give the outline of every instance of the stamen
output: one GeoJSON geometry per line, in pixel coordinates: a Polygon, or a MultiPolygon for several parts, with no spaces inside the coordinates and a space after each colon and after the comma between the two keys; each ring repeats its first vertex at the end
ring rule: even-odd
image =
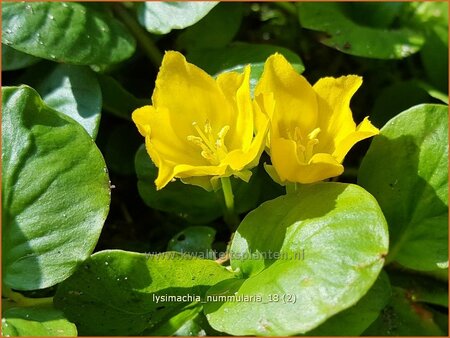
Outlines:
{"type": "Polygon", "coordinates": [[[203,129],[204,131],[199,127],[197,122],[193,122],[192,124],[195,130],[199,136],[191,135],[187,136],[187,140],[193,143],[201,148],[201,155],[210,162],[215,165],[219,164],[222,159],[227,155],[228,151],[225,145],[224,140],[228,131],[230,127],[227,125],[221,128],[217,136],[214,136],[212,132],[212,128],[209,120],[206,120],[203,129]]]}
{"type": "Polygon", "coordinates": [[[311,139],[316,139],[317,135],[320,133],[321,129],[319,128],[315,128],[313,131],[308,134],[308,139],[313,140],[311,139]]]}
{"type": "Polygon", "coordinates": [[[216,147],[218,148],[225,147],[224,143],[224,139],[230,128],[228,125],[226,125],[220,130],[218,134],[218,138],[216,141],[216,147]]]}
{"type": "Polygon", "coordinates": [[[297,149],[298,149],[297,153],[301,162],[306,163],[310,161],[314,154],[314,148],[320,141],[316,138],[320,132],[320,128],[316,128],[308,134],[306,139],[303,137],[299,127],[296,127],[294,131],[294,137],[292,138],[297,144],[297,149]]]}

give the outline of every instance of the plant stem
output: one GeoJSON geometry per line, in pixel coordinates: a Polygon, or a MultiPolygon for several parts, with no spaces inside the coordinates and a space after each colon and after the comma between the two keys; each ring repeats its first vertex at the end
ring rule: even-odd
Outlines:
{"type": "Polygon", "coordinates": [[[294,193],[298,190],[298,186],[297,183],[293,182],[290,182],[286,184],[286,194],[289,194],[294,193]]]}
{"type": "Polygon", "coordinates": [[[17,292],[15,292],[8,288],[4,288],[3,292],[3,296],[8,298],[17,305],[21,307],[27,307],[43,305],[49,305],[53,304],[53,297],[39,298],[28,298],[17,292]]]}
{"type": "Polygon", "coordinates": [[[234,197],[232,189],[231,182],[229,177],[222,177],[221,180],[222,188],[224,196],[225,204],[225,208],[224,219],[228,226],[234,231],[239,223],[240,221],[238,217],[235,212],[234,205],[234,197]]]}
{"type": "Polygon", "coordinates": [[[140,24],[136,20],[123,5],[118,3],[111,4],[115,12],[129,29],[135,37],[138,43],[151,62],[158,68],[161,64],[163,56],[162,54],[156,46],[152,39],[148,36],[148,32],[144,30],[140,24]]]}

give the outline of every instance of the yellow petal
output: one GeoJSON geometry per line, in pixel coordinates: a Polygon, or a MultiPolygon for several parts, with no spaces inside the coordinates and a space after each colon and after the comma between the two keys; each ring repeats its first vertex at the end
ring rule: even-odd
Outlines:
{"type": "Polygon", "coordinates": [[[226,165],[214,166],[194,166],[182,164],[176,166],[174,170],[175,176],[181,178],[193,176],[210,176],[223,175],[226,171],[226,165]]]}
{"type": "Polygon", "coordinates": [[[169,183],[174,177],[173,173],[173,169],[174,165],[166,162],[160,157],[158,153],[155,149],[151,142],[151,139],[148,135],[145,139],[145,143],[147,152],[149,154],[151,159],[155,165],[158,169],[158,175],[156,179],[155,178],[155,183],[157,190],[161,189],[169,183]]]}
{"type": "Polygon", "coordinates": [[[181,137],[187,137],[195,132],[191,123],[196,122],[202,126],[208,121],[211,125],[213,132],[218,133],[222,127],[228,124],[231,118],[232,108],[214,79],[201,69],[192,64],[188,63],[182,54],[172,51],[168,51],[165,55],[159,72],[156,81],[156,86],[152,98],[153,104],[156,109],[163,107],[170,111],[170,121],[172,125],[176,126],[177,134],[181,137]]]}
{"type": "Polygon", "coordinates": [[[322,78],[316,82],[313,87],[317,95],[319,112],[318,123],[318,127],[322,130],[319,136],[320,142],[316,148],[318,152],[332,153],[338,143],[342,140],[350,133],[354,132],[356,126],[353,120],[352,113],[350,109],[350,101],[353,95],[362,84],[362,78],[354,75],[350,75],[337,78],[328,77],[322,78]]]}
{"type": "Polygon", "coordinates": [[[220,163],[230,167],[234,171],[240,171],[244,169],[250,169],[258,165],[261,154],[264,149],[266,137],[268,130],[269,126],[269,122],[267,118],[266,118],[265,122],[257,132],[248,150],[237,149],[228,153],[224,160],[220,163]]]}
{"type": "Polygon", "coordinates": [[[150,137],[151,142],[147,142],[148,144],[147,149],[151,148],[153,151],[158,152],[159,156],[165,159],[166,162],[183,163],[193,165],[204,165],[208,164],[207,160],[202,156],[197,146],[178,133],[178,124],[173,124],[171,120],[171,113],[165,108],[154,109],[154,107],[148,106],[135,111],[132,116],[139,129],[139,121],[144,121],[152,133],[147,133],[146,137],[150,137]]]}
{"type": "MultiPolygon", "coordinates": [[[[263,73],[255,89],[255,98],[262,94],[273,93],[273,98],[275,102],[275,110],[272,118],[273,130],[270,137],[276,137],[280,136],[288,138],[288,133],[298,127],[306,135],[314,128],[317,120],[317,103],[316,96],[311,86],[305,78],[296,72],[294,68],[289,63],[281,54],[276,53],[268,58],[265,64],[263,73]]],[[[266,110],[270,110],[269,106],[266,110]]]]}
{"type": "Polygon", "coordinates": [[[247,183],[248,183],[252,175],[252,173],[251,171],[246,169],[247,170],[238,171],[233,173],[234,176],[242,180],[247,183]]]}
{"type": "Polygon", "coordinates": [[[181,178],[181,181],[186,184],[194,185],[202,188],[206,190],[206,191],[210,191],[214,190],[214,187],[211,181],[211,177],[209,176],[200,176],[202,177],[195,176],[191,176],[193,177],[189,177],[181,178]]]}
{"type": "Polygon", "coordinates": [[[193,182],[197,185],[201,186],[209,191],[208,184],[204,185],[201,179],[196,179],[193,177],[204,177],[221,176],[225,175],[227,169],[225,165],[217,166],[196,166],[188,165],[184,164],[172,165],[168,163],[162,162],[162,165],[159,167],[158,176],[155,182],[158,190],[162,189],[166,185],[174,178],[181,178],[185,182],[189,183],[193,182]]]}
{"type": "MultiPolygon", "coordinates": [[[[275,103],[272,92],[265,94],[261,94],[256,97],[253,102],[254,118],[255,131],[257,131],[265,128],[268,120],[271,121],[275,107],[275,103]]],[[[266,151],[270,154],[270,133],[267,133],[266,142],[265,147],[266,145],[266,151]]]]}
{"type": "Polygon", "coordinates": [[[300,165],[297,158],[297,145],[294,141],[289,139],[279,138],[272,137],[271,142],[271,157],[272,163],[281,181],[286,181],[296,182],[297,175],[300,165]]]}
{"type": "Polygon", "coordinates": [[[349,134],[341,141],[337,145],[336,149],[333,154],[337,161],[341,163],[348,152],[353,146],[353,145],[362,140],[373,136],[379,134],[379,129],[373,126],[367,116],[358,126],[355,131],[349,134]]]}
{"type": "Polygon", "coordinates": [[[286,182],[283,182],[276,171],[273,165],[270,165],[266,163],[263,164],[263,165],[267,173],[272,179],[274,181],[279,184],[283,186],[286,185],[286,182]]]}
{"type": "Polygon", "coordinates": [[[132,119],[133,121],[136,125],[140,134],[145,137],[145,136],[149,135],[151,131],[150,122],[151,116],[155,111],[154,107],[152,106],[145,106],[135,110],[132,114],[132,119]]]}
{"type": "Polygon", "coordinates": [[[311,159],[309,163],[309,169],[310,173],[307,179],[309,183],[320,181],[329,178],[338,176],[342,174],[344,170],[344,168],[334,157],[329,154],[321,153],[316,153],[311,159]]]}
{"type": "Polygon", "coordinates": [[[242,74],[235,72],[228,72],[220,74],[217,78],[217,83],[232,107],[234,108],[234,113],[231,118],[233,121],[230,126],[230,130],[227,136],[226,144],[229,149],[235,149],[240,148],[246,151],[250,145],[253,138],[253,107],[250,92],[250,66],[246,66],[242,74]]]}
{"type": "Polygon", "coordinates": [[[315,154],[308,163],[302,163],[298,160],[297,151],[297,144],[292,140],[278,138],[272,139],[271,152],[272,163],[281,181],[285,181],[303,183],[311,183],[323,180],[332,177],[340,175],[343,171],[343,166],[336,161],[330,154],[315,154]]]}

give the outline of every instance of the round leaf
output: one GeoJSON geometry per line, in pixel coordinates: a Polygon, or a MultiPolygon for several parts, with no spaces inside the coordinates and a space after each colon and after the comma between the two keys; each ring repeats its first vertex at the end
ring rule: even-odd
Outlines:
{"type": "Polygon", "coordinates": [[[448,282],[440,281],[439,280],[422,275],[409,273],[401,270],[399,271],[391,271],[389,276],[393,285],[404,288],[408,293],[412,301],[416,302],[432,304],[448,308],[448,282]]]}
{"type": "Polygon", "coordinates": [[[202,48],[222,48],[229,44],[238,31],[242,20],[244,7],[242,3],[230,3],[224,2],[213,8],[209,14],[202,20],[185,30],[178,36],[176,44],[180,48],[190,50],[202,48]]]}
{"type": "Polygon", "coordinates": [[[390,120],[381,130],[380,135],[375,137],[360,167],[358,182],[376,197],[385,215],[389,225],[391,240],[388,261],[396,261],[409,268],[420,270],[433,270],[439,267],[439,263],[448,261],[448,110],[447,106],[426,104],[413,107],[390,120]]]}
{"type": "Polygon", "coordinates": [[[212,245],[216,232],[216,230],[210,227],[204,226],[191,226],[178,233],[169,241],[168,246],[168,251],[175,251],[192,255],[196,257],[210,259],[216,259],[215,254],[212,249],[212,245]]]}
{"type": "Polygon", "coordinates": [[[12,308],[3,312],[2,325],[2,333],[5,337],[12,336],[77,336],[77,331],[76,326],[65,319],[61,311],[50,307],[38,306],[40,307],[12,308]]]}
{"type": "Polygon", "coordinates": [[[360,336],[378,317],[380,313],[389,301],[391,294],[391,286],[386,273],[382,272],[375,283],[370,289],[364,297],[359,300],[355,305],[337,314],[315,329],[307,333],[308,336],[360,336]]]}
{"type": "Polygon", "coordinates": [[[344,6],[347,4],[333,3],[312,3],[304,2],[298,4],[299,8],[299,16],[301,25],[305,28],[325,33],[320,39],[321,43],[345,53],[358,56],[381,59],[395,59],[404,58],[418,51],[424,43],[424,39],[421,33],[405,28],[394,30],[390,30],[363,26],[353,21],[344,14],[344,6]]]}
{"type": "Polygon", "coordinates": [[[102,104],[104,110],[120,118],[127,120],[131,120],[131,115],[134,110],[145,105],[151,104],[150,99],[139,99],[130,93],[117,82],[113,77],[101,74],[97,74],[99,84],[100,84],[102,95],[102,104]]]}
{"type": "Polygon", "coordinates": [[[4,44],[3,43],[1,47],[2,51],[2,70],[4,71],[15,70],[25,68],[36,63],[40,61],[40,59],[28,54],[23,53],[16,50],[15,49],[4,44]]]}
{"type": "Polygon", "coordinates": [[[34,77],[29,84],[33,86],[45,102],[50,107],[69,116],[82,125],[94,140],[98,131],[101,115],[102,99],[102,95],[96,75],[89,67],[61,64],[50,70],[46,68],[41,71],[45,71],[44,77],[37,80],[35,71],[30,72],[29,77],[34,77]]]}
{"type": "Polygon", "coordinates": [[[79,263],[87,258],[96,244],[109,209],[110,195],[108,175],[101,153],[83,128],[70,118],[46,106],[37,93],[29,87],[28,86],[2,88],[2,168],[3,282],[9,287],[20,290],[30,290],[48,287],[56,284],[68,277],[79,263]]]}
{"type": "Polygon", "coordinates": [[[429,308],[420,304],[414,303],[410,298],[407,291],[401,288],[393,287],[393,293],[390,301],[388,305],[383,311],[379,317],[363,334],[363,336],[445,336],[435,321],[433,315],[429,308]]]}
{"type": "Polygon", "coordinates": [[[144,331],[142,335],[147,336],[204,336],[201,334],[202,328],[197,324],[197,320],[202,309],[201,307],[187,307],[169,319],[169,320],[154,328],[144,331]]]}
{"type": "Polygon", "coordinates": [[[431,82],[440,89],[446,92],[448,91],[448,47],[449,49],[448,42],[449,37],[448,34],[448,25],[446,26],[438,26],[434,27],[428,31],[426,43],[421,51],[421,57],[424,67],[431,82]]]}
{"type": "Polygon", "coordinates": [[[190,26],[194,24],[204,17],[212,8],[218,4],[219,2],[205,1],[166,2],[159,2],[145,2],[138,4],[138,17],[139,21],[149,32],[157,34],[167,34],[173,29],[182,29],[190,26]]]}
{"type": "Polygon", "coordinates": [[[387,227],[382,213],[374,198],[363,189],[354,185],[335,183],[320,183],[301,187],[298,193],[286,195],[265,203],[247,215],[236,232],[230,250],[231,266],[241,272],[242,279],[222,282],[210,289],[208,295],[255,297],[248,300],[209,303],[205,305],[208,321],[214,329],[235,335],[289,335],[307,332],[337,313],[353,305],[365,294],[375,281],[383,265],[388,245],[387,227]]]}
{"type": "Polygon", "coordinates": [[[71,2],[2,2],[2,42],[22,52],[50,60],[82,65],[116,63],[126,59],[132,55],[135,49],[135,40],[119,21],[87,4],[71,2]]]}
{"type": "Polygon", "coordinates": [[[81,335],[138,335],[146,329],[156,328],[172,317],[188,308],[200,307],[202,304],[194,303],[196,295],[203,299],[206,289],[224,279],[233,278],[233,274],[212,260],[203,260],[173,252],[157,255],[149,255],[115,250],[99,252],[93,255],[68,279],[59,286],[54,301],[56,307],[62,309],[67,317],[76,324],[81,335]],[[178,300],[163,299],[164,296],[178,296],[187,298],[178,300]]]}
{"type": "Polygon", "coordinates": [[[344,6],[345,12],[354,20],[365,26],[385,28],[389,27],[399,15],[406,5],[400,2],[350,2],[344,6]]]}
{"type": "Polygon", "coordinates": [[[432,99],[425,89],[422,87],[418,81],[411,80],[409,81],[397,81],[391,85],[382,89],[379,95],[377,95],[370,115],[372,124],[379,126],[382,126],[393,117],[395,116],[404,110],[412,106],[423,103],[433,102],[432,99]]]}

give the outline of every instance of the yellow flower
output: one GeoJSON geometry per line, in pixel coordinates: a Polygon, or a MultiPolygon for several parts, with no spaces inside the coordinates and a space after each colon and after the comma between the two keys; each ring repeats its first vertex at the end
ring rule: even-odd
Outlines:
{"type": "Polygon", "coordinates": [[[353,145],[359,141],[378,134],[379,130],[371,124],[367,117],[357,126],[353,120],[352,113],[349,106],[350,99],[362,83],[361,77],[352,75],[336,78],[328,77],[322,78],[312,87],[305,78],[296,72],[286,59],[281,54],[274,54],[267,59],[262,76],[255,90],[255,97],[261,109],[271,120],[270,133],[268,139],[268,145],[273,167],[267,167],[269,174],[282,184],[288,182],[311,183],[340,175],[343,171],[342,161],[353,145]]]}
{"type": "Polygon", "coordinates": [[[244,73],[230,72],[224,73],[214,79],[201,69],[190,63],[178,52],[170,51],[165,53],[157,78],[152,98],[152,106],[145,106],[134,111],[131,117],[145,139],[146,149],[158,169],[158,176],[155,181],[158,191],[175,178],[180,178],[183,182],[198,185],[208,190],[212,188],[217,178],[234,175],[248,182],[251,175],[250,169],[258,164],[259,158],[263,150],[269,122],[262,121],[257,133],[254,134],[253,110],[260,108],[251,101],[249,84],[250,66],[246,66],[244,73]]]}

